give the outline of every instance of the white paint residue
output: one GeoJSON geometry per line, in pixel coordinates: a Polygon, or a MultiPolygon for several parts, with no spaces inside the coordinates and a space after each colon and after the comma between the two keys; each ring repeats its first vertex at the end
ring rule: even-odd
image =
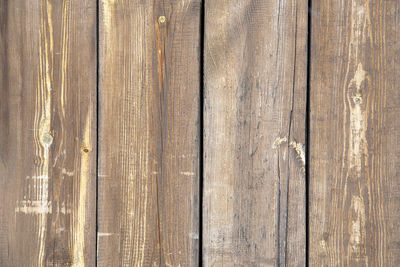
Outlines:
{"type": "Polygon", "coordinates": [[[51,201],[33,200],[35,201],[33,201],[28,200],[18,201],[15,210],[16,213],[31,214],[43,214],[52,213],[52,208],[51,201]]]}
{"type": "Polygon", "coordinates": [[[350,110],[350,127],[349,146],[350,168],[351,170],[355,170],[359,175],[361,174],[362,162],[363,155],[367,154],[367,141],[366,136],[367,124],[367,120],[366,113],[362,106],[361,86],[363,82],[367,80],[367,73],[364,71],[361,63],[359,63],[354,77],[350,82],[349,87],[354,86],[356,87],[356,91],[354,96],[349,96],[350,110]]]}
{"type": "Polygon", "coordinates": [[[196,174],[193,172],[181,172],[182,175],[189,176],[193,176],[196,174]]]}
{"type": "Polygon", "coordinates": [[[287,142],[287,138],[286,137],[280,138],[282,137],[277,137],[279,138],[276,138],[272,146],[273,149],[277,149],[282,143],[286,143],[287,142]]]}
{"type": "Polygon", "coordinates": [[[65,176],[73,177],[74,175],[74,171],[67,171],[64,167],[62,170],[62,174],[67,175],[65,176]]]}
{"type": "Polygon", "coordinates": [[[367,72],[364,71],[361,63],[359,63],[357,67],[357,69],[353,79],[352,78],[351,83],[355,83],[357,90],[359,90],[363,81],[365,80],[367,76],[367,72]]]}
{"type": "Polygon", "coordinates": [[[303,144],[293,141],[290,143],[290,147],[294,149],[297,155],[298,159],[300,159],[301,162],[303,167],[305,167],[306,161],[306,157],[305,153],[304,146],[303,144]]]}
{"type": "Polygon", "coordinates": [[[351,211],[355,217],[351,219],[350,226],[350,244],[351,252],[358,256],[363,253],[363,245],[365,242],[365,209],[362,197],[357,196],[353,196],[351,202],[351,211]]]}
{"type": "Polygon", "coordinates": [[[96,235],[98,235],[98,237],[105,237],[112,236],[115,234],[111,233],[104,233],[100,232],[96,235]]]}

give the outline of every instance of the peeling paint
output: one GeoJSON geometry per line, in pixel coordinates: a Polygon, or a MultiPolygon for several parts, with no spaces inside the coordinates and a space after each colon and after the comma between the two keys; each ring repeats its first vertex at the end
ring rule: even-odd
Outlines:
{"type": "Polygon", "coordinates": [[[273,149],[277,149],[280,145],[287,142],[287,138],[286,137],[280,138],[282,137],[277,137],[279,138],[276,138],[272,146],[273,149]]]}
{"type": "Polygon", "coordinates": [[[290,144],[290,147],[293,148],[297,155],[297,157],[300,161],[301,162],[303,167],[305,167],[306,162],[306,158],[305,154],[304,145],[300,143],[298,143],[294,141],[293,140],[290,144]]]}

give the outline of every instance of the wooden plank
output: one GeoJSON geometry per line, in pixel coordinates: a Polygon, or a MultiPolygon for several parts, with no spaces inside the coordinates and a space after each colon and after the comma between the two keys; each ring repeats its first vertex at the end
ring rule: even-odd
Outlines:
{"type": "Polygon", "coordinates": [[[144,1],[102,0],[100,4],[100,89],[99,132],[99,179],[98,266],[198,266],[199,228],[199,146],[200,34],[200,16],[201,6],[199,0],[177,1],[144,1]]]}
{"type": "Polygon", "coordinates": [[[205,42],[204,46],[205,64],[204,151],[203,254],[203,266],[305,266],[305,177],[304,173],[305,157],[304,149],[305,135],[307,2],[303,0],[260,1],[254,0],[235,1],[233,0],[205,1],[205,42]]]}
{"type": "Polygon", "coordinates": [[[95,222],[96,202],[95,166],[96,158],[96,112],[96,0],[63,1],[50,0],[18,1],[0,0],[0,184],[0,266],[94,266],[95,260],[96,226],[95,222]]]}
{"type": "Polygon", "coordinates": [[[400,3],[396,0],[381,1],[377,0],[352,0],[350,1],[313,1],[312,14],[311,72],[310,190],[310,266],[400,266],[400,181],[398,177],[400,146],[400,93],[399,89],[400,39],[400,3]]]}

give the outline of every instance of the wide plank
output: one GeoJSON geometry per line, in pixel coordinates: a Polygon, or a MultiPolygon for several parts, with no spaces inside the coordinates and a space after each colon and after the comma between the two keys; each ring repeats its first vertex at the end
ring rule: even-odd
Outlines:
{"type": "Polygon", "coordinates": [[[197,266],[199,258],[199,148],[200,58],[200,20],[201,0],[171,1],[157,1],[101,0],[99,19],[100,32],[99,53],[100,75],[99,97],[99,136],[98,259],[98,266],[197,266]]]}
{"type": "Polygon", "coordinates": [[[400,2],[396,0],[352,0],[348,1],[314,1],[312,6],[310,116],[310,266],[400,266],[400,181],[399,177],[400,161],[400,77],[399,73],[400,55],[400,2]]]}
{"type": "Polygon", "coordinates": [[[96,228],[95,216],[96,210],[96,54],[96,0],[69,0],[63,1],[49,0],[11,1],[0,0],[0,216],[0,266],[95,266],[96,228]]]}
{"type": "Polygon", "coordinates": [[[205,1],[204,84],[204,179],[203,224],[203,266],[305,266],[305,218],[305,142],[307,30],[307,0],[260,1],[254,0],[235,1],[231,0],[205,1]]]}

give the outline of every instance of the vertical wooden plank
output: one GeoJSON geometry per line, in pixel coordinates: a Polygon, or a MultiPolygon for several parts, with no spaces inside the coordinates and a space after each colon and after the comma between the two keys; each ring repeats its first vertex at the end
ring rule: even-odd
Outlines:
{"type": "Polygon", "coordinates": [[[176,1],[143,1],[101,0],[100,5],[100,70],[99,179],[98,266],[198,266],[199,172],[199,97],[200,75],[199,70],[200,0],[176,1]]]}
{"type": "Polygon", "coordinates": [[[95,182],[96,140],[96,2],[92,0],[56,1],[52,0],[16,1],[0,0],[0,9],[0,142],[0,266],[95,266],[95,238],[96,186],[95,182]]]}
{"type": "Polygon", "coordinates": [[[400,104],[399,75],[400,53],[399,0],[352,0],[350,1],[313,1],[312,13],[311,74],[311,91],[310,174],[310,266],[400,266],[400,232],[399,228],[400,204],[399,156],[400,152],[400,104]]]}
{"type": "Polygon", "coordinates": [[[204,153],[203,263],[206,266],[305,266],[305,155],[304,151],[305,131],[307,1],[301,0],[262,1],[252,0],[238,1],[205,1],[205,42],[204,46],[205,64],[204,153]]]}

